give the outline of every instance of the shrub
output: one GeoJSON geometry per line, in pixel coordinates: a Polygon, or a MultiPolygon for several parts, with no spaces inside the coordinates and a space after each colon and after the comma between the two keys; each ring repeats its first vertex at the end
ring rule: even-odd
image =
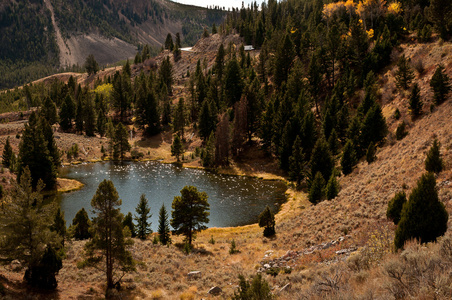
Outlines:
{"type": "Polygon", "coordinates": [[[272,296],[271,290],[267,282],[263,279],[261,274],[257,274],[250,283],[243,275],[239,275],[239,285],[238,289],[234,293],[232,300],[267,300],[274,299],[273,294],[272,296]]]}
{"type": "Polygon", "coordinates": [[[237,249],[236,248],[236,244],[234,238],[231,242],[229,252],[230,255],[235,254],[241,252],[237,249]]]}

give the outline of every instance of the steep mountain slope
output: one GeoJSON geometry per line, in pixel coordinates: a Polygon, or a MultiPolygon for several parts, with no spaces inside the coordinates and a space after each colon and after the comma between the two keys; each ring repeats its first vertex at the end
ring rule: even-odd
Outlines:
{"type": "Polygon", "coordinates": [[[18,3],[11,0],[6,0],[0,6],[0,27],[1,31],[0,62],[0,72],[4,75],[0,80],[0,89],[17,85],[48,75],[64,68],[71,68],[75,65],[82,66],[88,54],[94,54],[100,64],[106,64],[133,57],[136,53],[138,44],[149,44],[156,49],[160,48],[168,33],[175,34],[180,33],[183,44],[191,45],[198,39],[205,27],[210,27],[213,23],[220,24],[227,12],[185,5],[163,0],[145,0],[125,2],[116,0],[92,1],[83,0],[69,1],[63,0],[25,1],[18,3]]]}

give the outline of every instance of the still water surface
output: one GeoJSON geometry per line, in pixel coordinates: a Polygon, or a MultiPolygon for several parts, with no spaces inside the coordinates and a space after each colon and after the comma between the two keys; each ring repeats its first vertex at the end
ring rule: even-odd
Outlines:
{"type": "Polygon", "coordinates": [[[61,207],[65,214],[65,218],[69,226],[79,209],[84,208],[92,218],[90,202],[100,182],[106,179],[112,180],[122,201],[121,212],[136,214],[135,209],[139,201],[141,194],[145,194],[151,208],[152,229],[156,232],[158,225],[158,211],[164,203],[171,219],[171,206],[174,196],[179,196],[182,188],[187,185],[192,185],[207,193],[210,206],[210,221],[206,226],[211,227],[218,227],[239,226],[256,222],[259,214],[268,204],[275,213],[278,209],[280,204],[285,201],[286,184],[278,181],[266,181],[253,178],[220,175],[202,170],[190,169],[154,162],[125,162],[121,163],[104,162],[100,163],[87,164],[62,168],[60,176],[78,180],[86,185],[83,189],[61,195],[61,207]]]}

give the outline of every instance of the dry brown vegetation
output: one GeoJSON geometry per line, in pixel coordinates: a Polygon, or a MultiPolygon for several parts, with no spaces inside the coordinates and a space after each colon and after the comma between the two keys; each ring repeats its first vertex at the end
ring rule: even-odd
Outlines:
{"type": "MultiPolygon", "coordinates": [[[[199,299],[215,298],[206,292],[217,284],[223,291],[219,298],[228,298],[237,287],[239,273],[250,277],[266,262],[289,257],[286,264],[291,269],[277,268],[272,271],[278,276],[264,275],[275,293],[282,299],[308,298],[313,299],[396,299],[405,298],[428,299],[452,299],[452,235],[450,230],[436,243],[420,245],[414,241],[408,243],[404,251],[393,254],[392,247],[394,225],[386,219],[387,202],[396,192],[404,190],[409,194],[423,172],[425,155],[435,136],[441,143],[441,152],[447,168],[436,177],[440,199],[445,205],[449,213],[452,212],[452,138],[452,98],[431,110],[432,97],[429,82],[438,62],[445,65],[447,74],[452,78],[452,44],[435,42],[431,44],[405,44],[392,54],[394,61],[403,52],[411,60],[411,64],[423,72],[416,72],[416,81],[420,86],[424,109],[422,117],[412,121],[408,108],[408,93],[395,89],[394,67],[390,67],[379,79],[381,103],[390,131],[385,145],[377,150],[377,160],[371,164],[361,161],[351,175],[340,178],[341,191],[335,199],[313,206],[308,202],[305,193],[288,189],[289,199],[281,208],[276,218],[276,237],[271,239],[263,238],[261,229],[256,224],[234,228],[211,228],[199,234],[194,244],[195,250],[187,256],[176,244],[182,242],[181,237],[173,237],[173,246],[153,245],[151,236],[147,241],[136,240],[131,253],[137,261],[137,271],[127,275],[117,296],[123,299],[199,299]],[[395,129],[403,120],[408,124],[408,135],[398,142],[394,136],[395,129]],[[230,243],[234,239],[240,253],[229,255],[230,243]],[[200,278],[188,279],[187,273],[198,270],[202,272],[200,278]],[[303,252],[296,257],[290,257],[288,250],[303,252]],[[397,107],[401,113],[401,119],[393,118],[397,107]],[[346,237],[342,242],[336,242],[339,237],[346,237]],[[289,282],[290,288],[280,291],[289,282]]],[[[104,274],[94,269],[78,269],[84,242],[73,241],[67,244],[67,257],[58,277],[59,283],[57,292],[40,298],[83,299],[103,298],[104,293],[104,274]]],[[[283,178],[275,162],[256,149],[251,147],[241,161],[236,161],[223,172],[269,178],[283,178]]],[[[107,144],[107,139],[56,132],[58,146],[64,151],[76,142],[81,150],[78,161],[86,161],[101,159],[100,147],[107,144]]],[[[170,155],[171,133],[164,133],[150,139],[142,137],[138,132],[131,142],[148,159],[161,159],[165,162],[175,161],[170,155]]],[[[27,290],[21,282],[23,269],[14,265],[0,266],[0,281],[4,285],[7,298],[39,297],[38,291],[27,290]]],[[[0,124],[1,145],[10,134],[13,149],[17,150],[19,140],[15,138],[23,123],[0,124]]],[[[186,143],[189,154],[201,143],[197,138],[186,143]]],[[[188,159],[183,165],[199,168],[199,159],[188,159]]]]}

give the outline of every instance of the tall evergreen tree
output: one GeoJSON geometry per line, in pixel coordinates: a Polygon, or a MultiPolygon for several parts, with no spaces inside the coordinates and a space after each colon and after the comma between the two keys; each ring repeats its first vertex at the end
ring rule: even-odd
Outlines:
{"type": "Polygon", "coordinates": [[[406,91],[408,89],[411,83],[414,78],[414,73],[410,66],[409,67],[409,62],[406,58],[404,54],[399,58],[398,64],[397,62],[398,69],[395,74],[396,81],[396,85],[400,88],[402,88],[406,91]]]}
{"type": "Polygon", "coordinates": [[[42,106],[41,111],[42,114],[44,118],[48,121],[50,125],[52,125],[58,122],[58,117],[56,104],[54,103],[50,97],[46,97],[42,106]]]}
{"type": "Polygon", "coordinates": [[[228,165],[229,161],[230,145],[230,132],[228,115],[225,112],[221,117],[216,129],[215,138],[216,138],[215,143],[215,163],[219,166],[228,165]]]}
{"type": "Polygon", "coordinates": [[[344,147],[341,159],[341,165],[343,174],[346,175],[350,174],[352,171],[357,162],[356,155],[353,144],[349,139],[344,147]]]}
{"type": "Polygon", "coordinates": [[[137,214],[136,216],[135,214],[135,219],[137,222],[136,230],[137,234],[137,237],[143,240],[145,240],[148,234],[152,233],[151,224],[149,221],[150,217],[151,219],[152,214],[150,214],[150,208],[148,204],[148,202],[144,194],[140,195],[140,200],[135,210],[137,214]]]}
{"type": "Polygon", "coordinates": [[[159,133],[161,128],[160,123],[160,115],[158,109],[158,104],[157,99],[154,92],[151,90],[148,94],[143,97],[138,97],[136,104],[136,108],[137,122],[142,128],[144,128],[146,134],[153,135],[159,133]]]}
{"type": "Polygon", "coordinates": [[[325,190],[325,195],[327,199],[327,200],[331,200],[335,198],[338,195],[339,191],[339,183],[338,183],[335,175],[334,172],[333,172],[327,183],[325,190]]]}
{"type": "Polygon", "coordinates": [[[175,156],[177,160],[177,162],[180,162],[180,156],[182,156],[184,152],[184,147],[181,139],[178,134],[175,134],[173,138],[173,141],[171,147],[171,156],[175,156]]]}
{"type": "Polygon", "coordinates": [[[163,59],[162,63],[159,69],[159,79],[162,86],[166,84],[168,95],[172,95],[173,76],[173,74],[172,65],[168,56],[166,59],[163,59]]]}
{"type": "Polygon", "coordinates": [[[11,168],[11,160],[13,155],[14,155],[10,142],[9,135],[6,140],[2,156],[2,163],[3,167],[7,168],[11,168]]]}
{"type": "Polygon", "coordinates": [[[114,151],[113,156],[116,161],[118,159],[123,160],[126,152],[130,151],[131,147],[128,140],[129,133],[128,132],[126,126],[121,123],[118,123],[115,129],[114,138],[114,151]]]}
{"type": "Polygon", "coordinates": [[[328,145],[323,137],[321,137],[317,141],[313,150],[310,162],[311,171],[311,175],[314,176],[319,172],[321,173],[323,178],[330,178],[334,165],[334,160],[329,150],[328,145]]]}
{"type": "MultiPolygon", "coordinates": [[[[38,115],[34,111],[29,118],[29,122],[25,126],[19,146],[18,178],[22,176],[24,169],[28,166],[31,174],[32,182],[32,186],[36,187],[39,179],[42,179],[47,189],[53,189],[56,183],[57,168],[53,161],[54,159],[49,151],[48,145],[48,141],[44,135],[43,129],[38,115]]],[[[51,137],[53,140],[53,133],[51,137]]]]}
{"type": "Polygon", "coordinates": [[[199,192],[195,186],[185,186],[181,191],[181,196],[175,196],[172,205],[172,218],[170,222],[172,227],[174,228],[174,234],[181,234],[185,236],[188,243],[191,247],[191,245],[196,233],[208,228],[204,225],[210,221],[208,217],[210,213],[208,211],[210,206],[207,200],[208,196],[205,192],[199,192]]]}
{"type": "Polygon", "coordinates": [[[265,209],[260,214],[258,218],[259,222],[258,220],[259,227],[264,227],[264,230],[263,235],[266,237],[274,236],[276,234],[275,229],[275,219],[274,215],[270,209],[268,205],[267,205],[265,209]]]}
{"type": "Polygon", "coordinates": [[[187,122],[186,120],[185,111],[185,107],[184,98],[180,98],[177,105],[176,110],[174,114],[173,124],[173,128],[174,132],[179,134],[182,139],[184,139],[184,128],[187,122]]]}
{"type": "Polygon", "coordinates": [[[296,181],[298,187],[300,185],[301,181],[304,177],[303,168],[305,163],[304,160],[304,156],[300,138],[301,137],[297,136],[294,143],[292,147],[292,154],[289,159],[289,173],[290,179],[296,181]]]}
{"type": "Polygon", "coordinates": [[[311,203],[316,204],[322,201],[324,194],[325,181],[321,173],[322,172],[317,172],[311,184],[308,195],[308,199],[311,203]]]}
{"type": "Polygon", "coordinates": [[[199,116],[199,134],[202,140],[206,141],[210,135],[211,131],[215,131],[215,127],[217,122],[216,120],[216,116],[214,116],[212,110],[211,111],[211,106],[208,100],[204,100],[202,104],[201,109],[199,116]]]}
{"type": "Polygon", "coordinates": [[[243,81],[240,66],[235,58],[229,61],[226,67],[225,79],[224,85],[224,89],[228,105],[232,106],[233,105],[240,100],[242,94],[243,88],[243,81]]]}
{"type": "Polygon", "coordinates": [[[430,85],[433,91],[434,95],[434,100],[437,105],[438,105],[444,102],[447,98],[447,96],[451,90],[451,86],[449,78],[445,72],[443,71],[445,70],[444,66],[440,65],[439,65],[436,70],[430,82],[430,85]]]}
{"type": "Polygon", "coordinates": [[[168,215],[164,204],[162,204],[162,206],[159,212],[159,223],[158,230],[159,240],[161,244],[166,245],[170,244],[171,243],[170,230],[169,226],[168,215]]]}
{"type": "Polygon", "coordinates": [[[448,214],[443,203],[439,200],[435,177],[432,173],[426,173],[418,180],[417,185],[412,191],[409,197],[409,201],[404,205],[401,214],[401,218],[396,229],[394,242],[397,249],[403,248],[404,244],[407,240],[417,238],[421,243],[425,243],[435,241],[438,237],[443,235],[447,230],[448,214]]]}
{"type": "Polygon", "coordinates": [[[72,121],[75,116],[75,106],[73,101],[70,95],[68,94],[64,99],[64,100],[60,109],[59,115],[60,121],[60,125],[63,131],[66,131],[72,128],[72,121]]]}
{"type": "Polygon", "coordinates": [[[50,229],[58,234],[62,241],[62,245],[64,248],[64,244],[66,237],[67,233],[66,222],[64,216],[64,212],[58,207],[57,211],[56,211],[54,216],[53,223],[50,228],[50,229]]]}
{"type": "Polygon", "coordinates": [[[422,111],[423,104],[420,98],[420,90],[419,86],[416,82],[413,86],[410,96],[409,101],[409,105],[411,112],[413,118],[414,118],[420,115],[422,111]]]}
{"type": "Polygon", "coordinates": [[[84,122],[83,98],[82,100],[82,94],[79,94],[77,98],[77,104],[76,108],[75,119],[76,131],[81,133],[83,131],[84,127],[83,120],[84,122]]]}
{"type": "Polygon", "coordinates": [[[124,275],[114,274],[118,271],[125,273],[134,270],[134,262],[131,254],[128,248],[133,244],[132,240],[124,236],[124,229],[122,225],[123,217],[120,211],[121,201],[115,188],[112,182],[108,180],[104,180],[99,185],[96,192],[91,201],[91,204],[94,210],[95,216],[93,220],[92,229],[93,237],[85,246],[88,262],[95,264],[105,260],[105,269],[107,289],[113,288],[121,279],[124,275]]]}
{"type": "Polygon", "coordinates": [[[86,135],[91,137],[95,135],[96,125],[95,107],[94,106],[93,99],[89,96],[86,100],[84,110],[84,123],[85,131],[86,135]]]}
{"type": "Polygon", "coordinates": [[[90,238],[91,236],[90,230],[89,230],[91,226],[91,222],[85,209],[81,208],[77,213],[72,221],[73,235],[76,240],[82,240],[90,238]]]}
{"type": "Polygon", "coordinates": [[[292,63],[295,56],[294,46],[290,38],[289,34],[286,34],[280,44],[277,52],[275,56],[274,74],[274,78],[276,86],[280,87],[282,83],[287,80],[292,63]]]}

